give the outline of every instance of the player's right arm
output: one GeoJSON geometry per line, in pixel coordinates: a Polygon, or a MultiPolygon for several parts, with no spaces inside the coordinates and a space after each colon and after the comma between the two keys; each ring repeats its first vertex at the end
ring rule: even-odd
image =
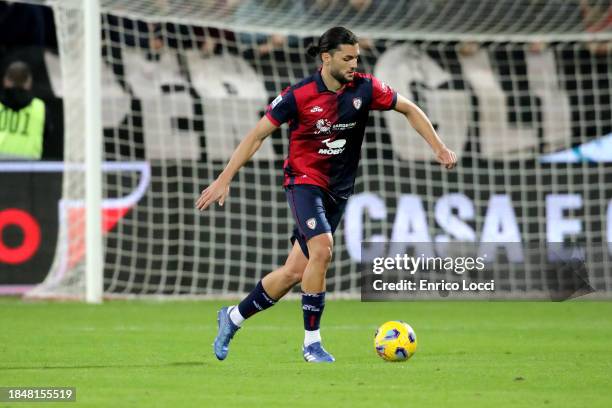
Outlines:
{"type": "Polygon", "coordinates": [[[229,185],[234,176],[239,170],[255,153],[259,149],[266,138],[278,128],[267,116],[264,116],[239,144],[233,153],[227,165],[220,175],[205,189],[202,192],[196,203],[196,208],[202,211],[208,207],[214,202],[218,202],[222,207],[229,192],[229,185]]]}

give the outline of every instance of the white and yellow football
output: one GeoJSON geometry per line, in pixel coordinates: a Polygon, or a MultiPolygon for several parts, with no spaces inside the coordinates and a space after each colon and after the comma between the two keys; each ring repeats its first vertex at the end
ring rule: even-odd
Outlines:
{"type": "Polygon", "coordinates": [[[416,351],[417,345],[417,340],[416,335],[411,326],[404,322],[400,321],[388,321],[379,327],[375,334],[374,344],[376,352],[381,358],[387,361],[395,362],[406,361],[413,356],[416,351]]]}

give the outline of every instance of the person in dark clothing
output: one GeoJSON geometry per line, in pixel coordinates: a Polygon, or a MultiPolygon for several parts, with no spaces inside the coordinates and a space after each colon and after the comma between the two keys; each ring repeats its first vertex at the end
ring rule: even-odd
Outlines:
{"type": "Polygon", "coordinates": [[[2,89],[0,93],[0,158],[37,160],[42,158],[44,137],[47,124],[45,103],[40,99],[33,96],[31,92],[32,86],[32,75],[29,67],[25,62],[15,61],[8,66],[3,78],[2,89]]]}

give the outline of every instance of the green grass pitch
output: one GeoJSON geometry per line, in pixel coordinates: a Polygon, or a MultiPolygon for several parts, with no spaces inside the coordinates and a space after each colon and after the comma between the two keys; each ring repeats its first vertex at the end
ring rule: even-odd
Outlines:
{"type": "MultiPolygon", "coordinates": [[[[327,301],[322,330],[326,348],[338,359],[335,364],[315,365],[305,363],[301,357],[302,326],[301,310],[297,301],[285,301],[248,321],[234,339],[227,361],[217,362],[210,347],[216,332],[215,312],[222,302],[179,302],[111,301],[99,306],[74,303],[30,303],[4,298],[0,303],[0,386],[76,386],[77,403],[54,403],[49,406],[88,407],[311,407],[612,407],[612,302],[573,301],[560,303],[498,302],[444,302],[362,303],[355,301],[327,301]],[[407,363],[386,363],[377,357],[372,346],[375,328],[386,320],[403,319],[412,325],[418,337],[418,353],[407,363]]],[[[42,406],[28,403],[0,403],[0,407],[42,406]]]]}

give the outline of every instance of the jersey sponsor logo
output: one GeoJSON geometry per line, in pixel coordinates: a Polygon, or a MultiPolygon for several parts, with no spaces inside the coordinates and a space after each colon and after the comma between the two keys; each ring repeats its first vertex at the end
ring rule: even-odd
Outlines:
{"type": "Polygon", "coordinates": [[[332,126],[332,130],[335,131],[341,131],[350,129],[354,128],[357,123],[358,122],[352,122],[348,123],[337,123],[332,126]]]}
{"type": "Polygon", "coordinates": [[[331,122],[327,119],[321,119],[317,120],[316,125],[317,131],[315,131],[315,134],[321,134],[319,133],[328,134],[331,132],[332,126],[331,122]]]}
{"type": "Polygon", "coordinates": [[[318,153],[326,155],[337,155],[343,152],[345,148],[346,143],[346,139],[338,139],[333,141],[329,141],[332,139],[326,139],[321,142],[327,147],[319,149],[318,153]]]}
{"type": "Polygon", "coordinates": [[[282,95],[279,95],[272,101],[271,106],[272,109],[282,101],[282,95]]]}
{"type": "Polygon", "coordinates": [[[355,97],[357,98],[353,98],[352,104],[356,110],[359,110],[362,105],[362,99],[359,97],[355,97]]]}
{"type": "Polygon", "coordinates": [[[342,131],[351,129],[356,126],[357,122],[343,123],[339,123],[333,124],[326,118],[317,120],[316,125],[317,130],[313,134],[329,134],[333,131],[342,131]]]}
{"type": "Polygon", "coordinates": [[[312,113],[318,113],[323,112],[323,109],[319,106],[315,106],[310,109],[311,114],[312,113]]]}
{"type": "Polygon", "coordinates": [[[315,218],[311,218],[306,221],[306,226],[312,230],[314,230],[316,227],[317,223],[315,218]]]}

